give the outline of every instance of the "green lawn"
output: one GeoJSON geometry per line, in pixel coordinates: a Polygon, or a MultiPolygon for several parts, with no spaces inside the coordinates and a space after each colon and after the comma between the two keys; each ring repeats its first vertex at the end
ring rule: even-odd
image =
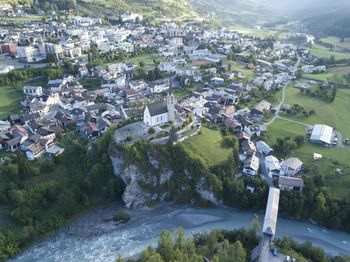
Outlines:
{"type": "Polygon", "coordinates": [[[320,81],[326,81],[331,80],[331,79],[334,75],[334,74],[330,72],[325,72],[327,73],[313,74],[303,74],[303,77],[308,79],[312,79],[320,81]]]}
{"type": "Polygon", "coordinates": [[[350,98],[350,89],[338,89],[336,98],[333,103],[326,102],[317,98],[312,97],[301,93],[299,89],[289,86],[286,90],[286,99],[285,103],[292,105],[293,104],[298,104],[303,107],[307,111],[313,110],[317,113],[314,115],[306,118],[303,116],[297,116],[294,120],[301,121],[310,124],[327,124],[335,128],[341,132],[345,137],[350,137],[350,116],[349,112],[350,98]]]}
{"type": "Polygon", "coordinates": [[[335,76],[341,76],[350,74],[350,66],[343,66],[339,67],[335,67],[329,68],[327,72],[326,73],[314,74],[303,74],[303,77],[317,80],[322,81],[332,81],[332,78],[335,76]]]}
{"type": "Polygon", "coordinates": [[[231,61],[229,60],[225,63],[231,66],[231,70],[235,70],[239,71],[245,75],[246,77],[246,79],[243,79],[249,81],[253,80],[253,79],[256,75],[255,71],[247,68],[245,68],[239,65],[234,61],[231,61]]]}
{"type": "Polygon", "coordinates": [[[197,87],[193,85],[193,86],[188,87],[184,88],[178,88],[174,89],[174,93],[177,98],[181,99],[186,97],[193,93],[196,89],[197,87]]]}
{"type": "Polygon", "coordinates": [[[339,67],[335,67],[329,68],[329,71],[335,75],[345,75],[350,74],[350,66],[343,66],[339,67]]]}
{"type": "Polygon", "coordinates": [[[321,38],[320,41],[324,43],[332,44],[336,49],[342,49],[347,48],[345,49],[350,49],[350,38],[346,38],[343,43],[339,40],[341,39],[337,37],[324,37],[326,38],[321,38]]]}
{"type": "Polygon", "coordinates": [[[327,48],[317,44],[315,44],[308,48],[312,54],[318,57],[323,58],[329,58],[332,56],[334,56],[336,60],[345,59],[350,59],[350,53],[344,53],[333,51],[327,48]]]}
{"type": "Polygon", "coordinates": [[[271,145],[275,143],[277,138],[290,137],[294,137],[296,136],[305,134],[306,130],[305,126],[292,123],[285,120],[280,119],[276,119],[269,127],[268,125],[268,131],[266,137],[266,142],[271,145]]]}
{"type": "Polygon", "coordinates": [[[147,65],[151,65],[153,64],[153,60],[156,60],[161,62],[163,59],[161,55],[155,53],[153,54],[145,54],[137,56],[127,59],[127,62],[130,62],[138,65],[141,61],[143,62],[147,65]]]}
{"type": "Polygon", "coordinates": [[[193,152],[194,154],[199,156],[210,166],[216,165],[226,161],[232,152],[232,149],[222,146],[222,142],[223,138],[219,130],[212,129],[203,126],[201,129],[201,134],[193,137],[183,142],[182,145],[187,149],[193,152]]]}
{"type": "Polygon", "coordinates": [[[2,86],[4,87],[0,87],[0,119],[6,118],[9,114],[18,112],[20,109],[20,101],[22,96],[22,92],[19,88],[6,86],[2,86]]]}
{"type": "Polygon", "coordinates": [[[240,27],[234,26],[236,27],[231,27],[231,29],[240,33],[254,37],[265,38],[278,35],[279,33],[279,32],[274,30],[268,29],[263,29],[259,30],[255,28],[241,27],[240,27]]]}

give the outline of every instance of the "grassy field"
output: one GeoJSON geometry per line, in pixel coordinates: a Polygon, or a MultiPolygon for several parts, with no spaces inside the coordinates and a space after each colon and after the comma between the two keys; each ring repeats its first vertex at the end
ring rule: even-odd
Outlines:
{"type": "Polygon", "coordinates": [[[205,127],[201,127],[201,134],[193,137],[189,139],[182,143],[185,148],[191,151],[195,154],[199,156],[210,166],[216,165],[221,163],[227,160],[232,151],[233,150],[222,145],[223,138],[219,130],[212,129],[205,127]]]}
{"type": "Polygon", "coordinates": [[[18,112],[20,109],[20,103],[22,92],[19,88],[6,86],[2,86],[4,87],[0,87],[0,119],[2,119],[6,118],[9,114],[18,112]]]}
{"type": "Polygon", "coordinates": [[[321,38],[320,41],[324,43],[331,44],[337,49],[350,49],[350,38],[346,38],[343,43],[339,40],[341,39],[337,37],[324,37],[326,38],[321,38]]]}
{"type": "Polygon", "coordinates": [[[319,81],[330,81],[334,75],[334,74],[330,72],[325,72],[327,73],[313,74],[303,74],[303,77],[309,79],[313,79],[319,81]]]}
{"type": "Polygon", "coordinates": [[[137,56],[136,56],[132,58],[127,59],[127,62],[133,63],[138,65],[141,61],[146,65],[154,65],[153,60],[156,60],[161,62],[163,59],[161,55],[154,53],[156,54],[145,54],[137,56]]]}
{"type": "Polygon", "coordinates": [[[239,71],[245,75],[246,77],[245,79],[241,79],[243,80],[250,81],[254,79],[256,75],[255,71],[247,68],[245,68],[239,65],[234,61],[229,60],[224,63],[231,66],[231,70],[235,70],[239,71]]]}
{"type": "Polygon", "coordinates": [[[322,81],[332,81],[332,78],[335,76],[341,76],[350,74],[350,66],[340,66],[342,67],[337,67],[329,68],[327,72],[326,73],[316,74],[303,74],[303,77],[317,80],[322,81]]]}
{"type": "Polygon", "coordinates": [[[306,118],[302,116],[297,116],[299,117],[293,119],[310,124],[318,124],[316,123],[327,124],[332,126],[341,132],[345,137],[350,137],[350,116],[348,112],[349,108],[350,100],[350,89],[338,89],[336,98],[333,103],[326,102],[317,98],[312,97],[301,93],[299,89],[291,87],[286,88],[286,104],[298,104],[303,107],[307,111],[314,110],[316,114],[306,118]]]}
{"type": "Polygon", "coordinates": [[[323,58],[329,58],[332,56],[334,56],[336,60],[346,59],[350,59],[350,53],[344,53],[333,51],[327,48],[317,44],[315,44],[308,48],[312,54],[318,57],[323,58]]]}
{"type": "Polygon", "coordinates": [[[229,28],[240,33],[254,37],[265,38],[278,35],[279,33],[278,31],[267,29],[263,29],[259,30],[255,28],[245,27],[238,27],[237,26],[229,28]]]}
{"type": "Polygon", "coordinates": [[[181,99],[186,97],[191,94],[195,91],[197,87],[194,85],[189,87],[183,88],[178,88],[174,89],[174,93],[177,98],[181,99]]]}

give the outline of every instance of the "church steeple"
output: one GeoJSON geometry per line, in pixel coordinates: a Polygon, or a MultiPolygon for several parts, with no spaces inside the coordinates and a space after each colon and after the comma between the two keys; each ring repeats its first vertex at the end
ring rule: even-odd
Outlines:
{"type": "Polygon", "coordinates": [[[172,79],[170,76],[169,82],[170,80],[168,95],[173,95],[173,90],[172,79]]]}
{"type": "Polygon", "coordinates": [[[174,122],[175,120],[175,109],[176,99],[173,93],[172,79],[170,77],[170,84],[168,93],[166,101],[167,101],[167,105],[169,120],[170,121],[174,122]]]}

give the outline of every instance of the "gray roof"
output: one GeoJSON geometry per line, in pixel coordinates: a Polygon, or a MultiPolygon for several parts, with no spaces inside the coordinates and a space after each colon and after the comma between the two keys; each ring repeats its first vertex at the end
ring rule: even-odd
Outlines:
{"type": "Polygon", "coordinates": [[[152,104],[148,104],[147,107],[149,111],[151,116],[154,116],[166,113],[168,112],[166,100],[162,102],[152,104]]]}
{"type": "Polygon", "coordinates": [[[330,144],[332,139],[333,128],[329,126],[325,125],[318,125],[320,124],[313,126],[313,130],[310,139],[312,141],[320,141],[327,144],[330,144]]]}
{"type": "Polygon", "coordinates": [[[271,103],[268,102],[264,100],[260,101],[253,109],[258,110],[256,111],[262,112],[270,110],[271,106],[271,103]]]}
{"type": "Polygon", "coordinates": [[[289,177],[280,176],[278,182],[281,185],[297,187],[302,187],[304,186],[304,182],[303,179],[299,178],[289,177]]]}
{"type": "Polygon", "coordinates": [[[280,190],[272,187],[270,187],[269,192],[267,205],[265,215],[263,227],[263,233],[271,236],[274,237],[276,229],[277,220],[279,204],[280,190]]]}
{"type": "Polygon", "coordinates": [[[299,158],[293,157],[291,157],[289,158],[282,163],[283,166],[290,168],[294,170],[296,170],[300,168],[301,168],[301,167],[303,163],[303,162],[298,159],[299,158]]]}

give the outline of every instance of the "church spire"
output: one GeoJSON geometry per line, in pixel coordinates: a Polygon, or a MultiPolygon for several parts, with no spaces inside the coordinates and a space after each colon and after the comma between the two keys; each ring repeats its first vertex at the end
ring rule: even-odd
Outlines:
{"type": "Polygon", "coordinates": [[[170,76],[169,82],[170,80],[169,92],[168,90],[168,95],[173,95],[173,88],[172,83],[172,79],[170,76]]]}

